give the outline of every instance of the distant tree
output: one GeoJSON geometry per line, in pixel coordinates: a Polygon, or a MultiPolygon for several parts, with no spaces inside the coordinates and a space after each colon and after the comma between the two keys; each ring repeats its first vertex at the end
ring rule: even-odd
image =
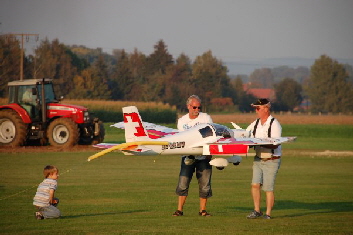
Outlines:
{"type": "Polygon", "coordinates": [[[180,110],[184,111],[185,105],[185,99],[190,95],[195,93],[195,89],[191,81],[192,71],[190,58],[185,55],[186,54],[181,54],[176,60],[176,64],[173,66],[169,66],[166,74],[166,78],[167,82],[165,90],[164,101],[172,105],[174,105],[180,110]]]}
{"type": "Polygon", "coordinates": [[[96,61],[99,57],[103,57],[105,62],[107,65],[108,69],[112,69],[111,68],[110,66],[116,64],[116,59],[115,50],[113,50],[113,55],[103,52],[102,48],[96,48],[94,49],[83,46],[71,45],[73,46],[67,46],[74,54],[78,56],[78,58],[84,60],[82,61],[87,61],[88,64],[92,64],[96,62],[96,61]]]}
{"type": "Polygon", "coordinates": [[[233,112],[234,110],[234,105],[233,100],[229,97],[225,97],[227,98],[211,98],[210,104],[211,102],[210,110],[214,112],[223,112],[221,111],[233,112]]]}
{"type": "Polygon", "coordinates": [[[294,80],[303,85],[309,78],[310,74],[310,69],[307,67],[303,66],[299,66],[299,67],[295,69],[295,72],[293,78],[294,80]]]}
{"type": "Polygon", "coordinates": [[[90,92],[91,94],[91,90],[89,89],[94,89],[93,85],[92,84],[92,69],[90,68],[83,70],[80,75],[76,75],[73,80],[74,85],[75,89],[72,89],[67,96],[67,98],[74,99],[80,98],[83,99],[90,99],[91,97],[90,92]]]}
{"type": "Polygon", "coordinates": [[[166,72],[170,66],[174,66],[173,57],[169,53],[166,45],[162,39],[154,46],[154,52],[147,57],[147,82],[143,84],[144,90],[146,91],[144,94],[144,99],[147,101],[163,101],[167,84],[167,76],[165,76],[166,72]]]}
{"type": "Polygon", "coordinates": [[[81,58],[67,47],[66,48],[66,54],[68,54],[71,58],[71,64],[75,67],[76,67],[78,73],[79,73],[83,70],[89,67],[89,64],[87,60],[83,58],[81,58]]]}
{"type": "Polygon", "coordinates": [[[125,100],[129,93],[130,94],[134,84],[134,80],[132,74],[130,66],[129,55],[124,51],[126,50],[122,50],[117,56],[118,56],[117,61],[109,86],[112,93],[112,99],[115,100],[121,99],[125,100]]]}
{"type": "Polygon", "coordinates": [[[94,64],[92,68],[93,74],[92,78],[92,82],[94,87],[91,92],[91,98],[107,100],[111,98],[111,92],[108,87],[108,83],[109,79],[107,66],[103,57],[102,55],[102,57],[98,57],[98,59],[94,64]]]}
{"type": "Polygon", "coordinates": [[[148,76],[148,81],[150,81],[143,84],[143,89],[144,93],[140,94],[143,98],[144,101],[163,102],[164,98],[165,91],[167,84],[167,78],[166,74],[162,73],[160,72],[162,71],[158,71],[153,74],[148,76]]]}
{"type": "Polygon", "coordinates": [[[144,90],[143,86],[147,81],[146,69],[147,71],[146,64],[146,56],[142,53],[135,49],[133,53],[131,54],[129,58],[130,70],[132,74],[132,78],[134,82],[130,92],[125,94],[124,100],[128,100],[141,101],[146,101],[144,98],[144,90]]]}
{"type": "Polygon", "coordinates": [[[80,75],[76,75],[73,80],[74,85],[76,89],[72,89],[68,95],[68,98],[77,98],[94,99],[107,100],[111,98],[111,92],[108,88],[108,76],[107,65],[106,65],[103,57],[99,57],[97,61],[90,67],[82,71],[80,75]]]}
{"type": "Polygon", "coordinates": [[[348,75],[343,65],[323,54],[320,58],[315,61],[311,68],[311,73],[307,92],[312,104],[312,111],[331,112],[345,112],[352,111],[353,107],[353,87],[351,83],[347,81],[348,75]]]}
{"type": "Polygon", "coordinates": [[[300,84],[293,79],[291,78],[285,78],[285,79],[275,85],[276,102],[276,106],[280,109],[276,111],[293,111],[295,107],[299,105],[301,103],[302,99],[301,94],[302,88],[300,84]]]}
{"type": "Polygon", "coordinates": [[[353,67],[351,65],[347,64],[345,64],[344,67],[348,75],[347,81],[352,84],[353,84],[353,67]]]}
{"type": "Polygon", "coordinates": [[[156,73],[165,74],[166,70],[168,66],[174,64],[172,55],[169,54],[167,47],[163,40],[161,40],[157,42],[157,43],[154,47],[154,52],[150,55],[147,58],[147,69],[148,74],[152,74],[156,73]]]}
{"type": "Polygon", "coordinates": [[[273,75],[274,81],[275,83],[279,82],[285,78],[288,77],[294,77],[294,73],[295,73],[294,69],[289,67],[290,66],[278,66],[280,67],[276,67],[270,70],[273,75]]]}
{"type": "Polygon", "coordinates": [[[251,107],[251,103],[255,102],[257,99],[256,97],[250,94],[247,94],[243,95],[239,101],[239,110],[242,112],[249,112],[254,110],[252,106],[251,107]]]}
{"type": "Polygon", "coordinates": [[[203,100],[204,107],[210,103],[211,98],[223,97],[224,94],[223,91],[228,89],[230,85],[230,80],[227,74],[227,67],[224,66],[222,62],[213,56],[211,51],[206,51],[203,55],[196,57],[196,58],[192,66],[193,77],[192,81],[195,87],[196,92],[203,100]]]}
{"type": "Polygon", "coordinates": [[[304,80],[308,78],[310,74],[310,70],[307,67],[301,66],[295,69],[287,66],[280,66],[272,69],[271,70],[272,73],[274,78],[274,82],[277,83],[281,81],[286,78],[292,78],[299,83],[302,84],[304,80]]]}
{"type": "Polygon", "coordinates": [[[7,94],[7,83],[11,81],[18,80],[20,79],[20,61],[21,51],[19,42],[16,38],[12,38],[0,37],[0,97],[5,97],[7,94]]]}
{"type": "Polygon", "coordinates": [[[272,89],[273,88],[274,80],[273,73],[272,75],[271,69],[267,68],[263,68],[261,69],[257,69],[250,75],[249,80],[251,84],[251,88],[268,88],[272,89]]]}
{"type": "Polygon", "coordinates": [[[53,83],[57,85],[55,86],[57,95],[66,95],[74,88],[73,79],[77,74],[77,69],[72,63],[72,55],[64,44],[60,43],[58,39],[54,39],[51,43],[48,39],[44,39],[41,43],[39,47],[35,50],[34,67],[34,71],[33,78],[41,78],[45,77],[54,79],[53,83]]]}
{"type": "Polygon", "coordinates": [[[233,81],[232,85],[234,90],[235,90],[236,98],[237,99],[233,100],[234,103],[239,105],[242,98],[242,97],[246,95],[246,92],[244,90],[243,79],[238,75],[233,81]]]}

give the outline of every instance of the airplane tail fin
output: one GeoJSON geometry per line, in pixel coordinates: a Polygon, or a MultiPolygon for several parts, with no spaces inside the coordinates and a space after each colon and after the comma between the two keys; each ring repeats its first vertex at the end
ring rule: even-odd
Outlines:
{"type": "Polygon", "coordinates": [[[138,141],[147,141],[151,140],[148,135],[147,131],[144,126],[140,115],[136,106],[130,106],[126,107],[123,107],[123,116],[125,128],[125,137],[126,143],[138,141]]]}

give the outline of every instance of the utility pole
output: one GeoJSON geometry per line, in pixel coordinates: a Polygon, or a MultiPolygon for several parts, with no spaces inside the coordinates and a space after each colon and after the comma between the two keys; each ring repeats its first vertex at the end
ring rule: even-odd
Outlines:
{"type": "Polygon", "coordinates": [[[26,36],[26,40],[28,43],[30,35],[31,36],[35,36],[36,37],[36,41],[38,41],[39,37],[39,34],[20,33],[19,34],[13,33],[12,33],[8,33],[10,34],[1,35],[4,36],[8,40],[12,38],[17,38],[15,37],[20,36],[21,38],[21,47],[20,68],[20,79],[22,82],[23,78],[23,73],[24,55],[24,39],[26,36]]]}

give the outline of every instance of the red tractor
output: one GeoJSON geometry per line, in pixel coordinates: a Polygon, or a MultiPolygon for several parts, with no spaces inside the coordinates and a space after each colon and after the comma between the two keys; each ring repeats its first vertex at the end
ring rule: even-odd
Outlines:
{"type": "Polygon", "coordinates": [[[79,144],[94,144],[102,142],[104,139],[105,132],[103,124],[98,118],[94,117],[89,113],[87,108],[81,106],[62,104],[57,100],[54,92],[52,80],[47,78],[43,79],[28,79],[17,81],[8,82],[9,90],[9,101],[7,105],[0,106],[0,146],[18,146],[36,144],[44,145],[48,143],[53,146],[67,147],[79,144]]]}

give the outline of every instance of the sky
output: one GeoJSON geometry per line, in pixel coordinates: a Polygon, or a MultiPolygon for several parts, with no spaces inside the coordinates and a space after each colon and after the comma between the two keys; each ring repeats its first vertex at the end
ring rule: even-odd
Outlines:
{"type": "Polygon", "coordinates": [[[39,34],[39,41],[34,37],[29,37],[26,48],[36,48],[42,39],[48,38],[50,41],[57,38],[61,43],[71,45],[83,45],[90,48],[102,48],[104,52],[112,53],[112,49],[124,49],[128,52],[133,52],[134,48],[147,55],[153,52],[155,44],[162,39],[168,47],[168,51],[176,59],[182,52],[192,59],[210,50],[214,56],[223,61],[238,61],[288,57],[293,58],[306,58],[315,59],[325,54],[335,59],[353,59],[353,0],[172,0],[0,0],[0,34],[15,33],[24,33],[39,34]]]}

